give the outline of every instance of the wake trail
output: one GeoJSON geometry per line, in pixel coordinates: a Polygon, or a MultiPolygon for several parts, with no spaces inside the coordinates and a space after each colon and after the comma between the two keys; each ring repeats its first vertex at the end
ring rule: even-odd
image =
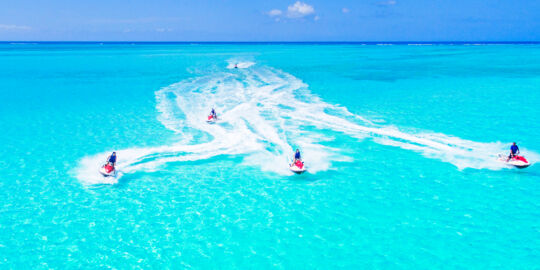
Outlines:
{"type": "MultiPolygon", "coordinates": [[[[252,62],[240,62],[230,59],[228,69],[209,75],[188,79],[165,87],[155,92],[156,108],[160,114],[158,120],[167,128],[182,135],[182,139],[174,144],[159,147],[133,148],[116,151],[119,157],[117,168],[124,174],[141,170],[150,171],[156,170],[165,163],[202,160],[222,155],[244,155],[243,165],[258,166],[263,170],[283,174],[290,174],[286,165],[294,150],[293,146],[302,149],[309,171],[313,173],[330,169],[332,161],[351,161],[341,150],[324,146],[323,142],[331,140],[318,131],[328,130],[341,133],[357,139],[369,138],[377,143],[414,151],[424,156],[450,163],[461,169],[467,168],[484,169],[499,169],[503,167],[493,156],[502,151],[507,144],[475,142],[439,133],[421,132],[405,132],[394,126],[376,124],[350,112],[346,108],[327,103],[309,92],[307,85],[292,75],[270,67],[257,66],[252,62]],[[216,109],[221,120],[218,124],[209,125],[205,119],[212,107],[216,109]]],[[[89,184],[107,183],[117,181],[101,177],[97,171],[107,153],[82,158],[75,174],[82,183],[89,184]]],[[[536,158],[536,153],[527,152],[529,157],[536,158]]]]}

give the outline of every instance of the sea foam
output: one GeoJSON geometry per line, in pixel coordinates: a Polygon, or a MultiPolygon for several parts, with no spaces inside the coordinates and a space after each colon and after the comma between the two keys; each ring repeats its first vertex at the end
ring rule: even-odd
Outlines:
{"type": "MultiPolygon", "coordinates": [[[[208,75],[189,79],[164,87],[155,93],[159,115],[158,119],[165,127],[182,135],[183,139],[174,144],[157,147],[117,150],[119,160],[117,166],[122,175],[141,170],[152,171],[167,163],[208,159],[220,155],[244,155],[244,165],[258,167],[262,170],[285,175],[290,173],[287,166],[295,147],[302,149],[306,165],[311,173],[330,169],[333,161],[352,161],[343,151],[323,145],[327,138],[317,131],[329,130],[360,139],[370,139],[377,143],[417,152],[426,157],[450,163],[461,169],[469,168],[480,169],[499,169],[504,166],[493,156],[502,151],[507,144],[498,142],[486,143],[471,141],[444,134],[422,131],[406,132],[395,126],[374,123],[350,112],[346,108],[327,103],[310,93],[306,84],[290,74],[270,67],[254,66],[254,62],[240,62],[234,59],[229,61],[228,69],[237,64],[240,69],[226,70],[208,75]],[[221,120],[218,124],[209,125],[205,120],[211,108],[215,108],[221,120]],[[202,142],[196,141],[193,132],[207,134],[210,140],[202,142]]],[[[82,158],[76,171],[77,178],[84,184],[115,184],[117,179],[101,177],[97,171],[107,153],[100,153],[82,158]]],[[[528,158],[535,159],[539,156],[528,151],[528,158]]]]}

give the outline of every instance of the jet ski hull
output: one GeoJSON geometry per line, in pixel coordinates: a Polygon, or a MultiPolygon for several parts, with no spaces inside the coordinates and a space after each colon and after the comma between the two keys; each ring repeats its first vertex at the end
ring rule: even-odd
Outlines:
{"type": "Polygon", "coordinates": [[[517,158],[513,158],[509,160],[508,159],[508,158],[500,154],[498,159],[499,161],[504,163],[508,166],[517,168],[522,169],[529,167],[532,164],[523,157],[521,156],[517,156],[517,158]]]}
{"type": "Polygon", "coordinates": [[[515,167],[519,169],[523,169],[529,167],[531,164],[527,162],[528,163],[522,162],[513,162],[511,161],[507,163],[509,164],[507,165],[515,167]]]}
{"type": "Polygon", "coordinates": [[[206,122],[210,124],[212,124],[216,123],[219,119],[220,118],[215,118],[211,116],[209,116],[206,122]]]}
{"type": "Polygon", "coordinates": [[[303,164],[303,161],[301,164],[297,166],[296,164],[289,164],[289,170],[296,174],[301,174],[305,172],[306,172],[306,168],[303,164]]]}
{"type": "Polygon", "coordinates": [[[105,166],[105,165],[101,167],[99,171],[101,175],[102,174],[105,177],[116,177],[117,173],[116,169],[111,170],[113,171],[108,172],[106,171],[105,166]]]}
{"type": "Polygon", "coordinates": [[[301,174],[307,171],[305,170],[307,169],[303,168],[301,169],[295,166],[291,166],[290,169],[293,173],[297,174],[301,174]]]}

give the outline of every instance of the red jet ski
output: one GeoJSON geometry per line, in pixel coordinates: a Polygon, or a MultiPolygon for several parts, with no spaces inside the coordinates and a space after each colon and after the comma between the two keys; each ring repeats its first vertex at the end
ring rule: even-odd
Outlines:
{"type": "Polygon", "coordinates": [[[115,168],[112,164],[108,162],[101,167],[99,171],[103,176],[108,177],[115,177],[117,172],[115,168]]]}
{"type": "Polygon", "coordinates": [[[297,174],[301,174],[305,172],[306,170],[306,169],[303,162],[301,160],[297,159],[294,163],[289,165],[291,171],[297,174]]]}
{"type": "Polygon", "coordinates": [[[498,160],[505,163],[506,165],[511,166],[522,169],[525,168],[529,167],[531,164],[525,157],[516,155],[510,159],[509,159],[501,154],[499,154],[499,158],[498,160]]]}
{"type": "Polygon", "coordinates": [[[207,119],[207,123],[211,123],[209,124],[215,123],[219,120],[218,118],[213,116],[214,115],[209,115],[207,119]]]}

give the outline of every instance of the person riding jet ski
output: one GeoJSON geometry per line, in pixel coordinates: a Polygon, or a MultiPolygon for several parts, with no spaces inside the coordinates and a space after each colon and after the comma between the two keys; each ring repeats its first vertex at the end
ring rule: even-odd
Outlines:
{"type": "Polygon", "coordinates": [[[510,148],[510,155],[508,157],[507,162],[511,159],[518,155],[519,155],[520,151],[519,152],[519,147],[517,146],[515,142],[514,141],[510,148]]]}
{"type": "Polygon", "coordinates": [[[107,162],[112,164],[113,168],[115,166],[116,162],[116,152],[114,152],[107,158],[107,162]]]}
{"type": "Polygon", "coordinates": [[[293,163],[296,163],[297,160],[301,161],[301,155],[299,149],[296,149],[295,155],[293,163]]]}
{"type": "Polygon", "coordinates": [[[503,154],[499,154],[499,161],[503,162],[507,165],[522,169],[527,167],[531,165],[531,164],[525,157],[520,155],[520,151],[518,146],[517,146],[515,142],[511,145],[510,149],[510,153],[508,157],[504,157],[504,155],[503,154]]]}
{"type": "Polygon", "coordinates": [[[210,114],[208,117],[208,118],[207,122],[212,123],[218,120],[217,114],[214,109],[213,107],[210,114]]]}
{"type": "Polygon", "coordinates": [[[114,152],[107,158],[107,162],[99,170],[102,175],[106,177],[112,176],[112,177],[116,176],[116,171],[115,167],[116,161],[116,152],[114,152]]]}
{"type": "Polygon", "coordinates": [[[291,171],[297,174],[300,174],[306,171],[306,169],[304,165],[304,163],[301,159],[301,155],[299,149],[296,149],[295,155],[293,160],[292,164],[289,165],[291,171]]]}

